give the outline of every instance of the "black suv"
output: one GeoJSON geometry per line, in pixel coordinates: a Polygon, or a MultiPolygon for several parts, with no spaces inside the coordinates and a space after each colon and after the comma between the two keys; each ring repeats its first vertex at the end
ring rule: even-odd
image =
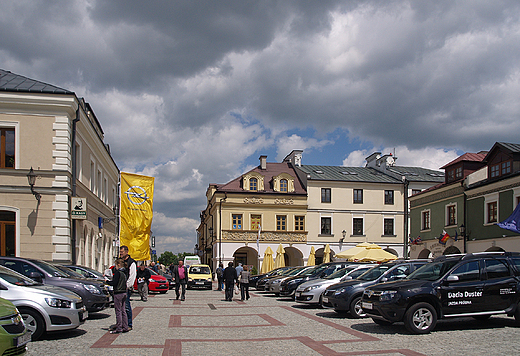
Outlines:
{"type": "Polygon", "coordinates": [[[365,290],[362,301],[363,310],[379,325],[389,325],[395,322],[403,321],[406,327],[410,332],[418,334],[428,333],[434,329],[438,318],[469,316],[479,319],[486,319],[495,314],[505,314],[515,317],[516,323],[520,325],[520,311],[518,306],[520,298],[520,253],[502,252],[488,252],[462,255],[441,256],[408,276],[405,280],[376,285],[365,290]]]}
{"type": "Polygon", "coordinates": [[[73,278],[52,264],[44,261],[33,259],[26,259],[14,257],[8,257],[0,256],[0,265],[4,266],[24,275],[40,283],[52,285],[64,288],[78,294],[82,299],[89,313],[104,310],[109,304],[109,295],[107,290],[103,283],[82,278],[73,278]]]}
{"type": "Polygon", "coordinates": [[[324,291],[323,298],[323,307],[332,307],[338,313],[349,312],[352,317],[359,318],[365,316],[361,307],[361,298],[366,287],[383,282],[392,281],[404,278],[413,271],[429,262],[429,260],[421,259],[423,260],[397,260],[381,264],[367,271],[355,279],[335,284],[330,286],[324,291]]]}
{"type": "Polygon", "coordinates": [[[350,262],[327,262],[329,263],[324,263],[317,266],[313,269],[296,276],[291,277],[286,279],[280,283],[280,295],[285,297],[294,296],[296,290],[299,285],[307,281],[314,279],[322,278],[327,276],[331,274],[340,269],[345,268],[354,263],[350,262]]]}

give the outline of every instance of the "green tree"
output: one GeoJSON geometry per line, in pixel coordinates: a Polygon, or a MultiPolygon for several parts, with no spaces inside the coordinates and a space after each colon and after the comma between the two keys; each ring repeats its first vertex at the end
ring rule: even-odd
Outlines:
{"type": "Polygon", "coordinates": [[[170,251],[166,251],[162,253],[158,259],[158,260],[160,263],[165,265],[168,266],[173,263],[177,263],[177,256],[176,256],[170,251]]]}

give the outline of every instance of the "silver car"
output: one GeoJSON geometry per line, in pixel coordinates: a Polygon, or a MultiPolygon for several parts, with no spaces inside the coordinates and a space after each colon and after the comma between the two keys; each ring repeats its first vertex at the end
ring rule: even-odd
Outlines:
{"type": "Polygon", "coordinates": [[[373,267],[374,267],[374,264],[363,264],[359,265],[354,265],[337,271],[326,277],[318,279],[311,280],[298,286],[295,293],[295,298],[296,302],[310,304],[317,304],[322,305],[322,295],[326,288],[331,285],[350,279],[355,279],[363,273],[373,267]]]}
{"type": "Polygon", "coordinates": [[[66,289],[50,285],[44,285],[36,282],[10,269],[0,266],[0,297],[8,300],[14,304],[18,309],[23,318],[27,328],[32,334],[32,340],[36,340],[42,336],[44,332],[67,330],[76,328],[82,324],[88,316],[88,312],[83,304],[82,299],[76,294],[66,289]]]}
{"type": "Polygon", "coordinates": [[[299,275],[299,274],[303,273],[308,270],[317,267],[315,266],[305,266],[303,267],[299,267],[292,270],[286,274],[279,276],[279,278],[274,278],[268,281],[265,286],[266,290],[278,296],[280,293],[280,285],[282,281],[288,278],[299,275]]]}

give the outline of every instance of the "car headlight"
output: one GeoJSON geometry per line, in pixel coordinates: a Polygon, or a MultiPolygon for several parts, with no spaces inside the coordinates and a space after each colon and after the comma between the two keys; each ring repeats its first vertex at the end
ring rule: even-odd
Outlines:
{"type": "Polygon", "coordinates": [[[207,278],[206,281],[210,282],[213,280],[211,278],[207,278]]]}
{"type": "Polygon", "coordinates": [[[304,289],[304,292],[308,292],[319,288],[321,287],[318,285],[315,285],[307,287],[304,289]]]}
{"type": "Polygon", "coordinates": [[[148,281],[151,282],[155,282],[155,280],[151,278],[149,278],[148,281]]]}
{"type": "Polygon", "coordinates": [[[397,295],[398,291],[394,290],[387,290],[382,292],[379,298],[380,301],[387,301],[391,300],[397,295]]]}
{"type": "Polygon", "coordinates": [[[94,285],[84,284],[83,283],[84,288],[91,293],[96,294],[101,294],[101,292],[99,288],[94,285]]]}
{"type": "Polygon", "coordinates": [[[192,282],[194,280],[192,278],[188,278],[188,281],[192,282]]]}
{"type": "Polygon", "coordinates": [[[49,306],[56,308],[71,308],[71,302],[66,300],[55,298],[45,298],[45,300],[49,306]]]}

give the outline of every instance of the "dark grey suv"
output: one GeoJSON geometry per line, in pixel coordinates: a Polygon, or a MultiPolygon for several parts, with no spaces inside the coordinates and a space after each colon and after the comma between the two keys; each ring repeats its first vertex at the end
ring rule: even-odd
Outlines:
{"type": "Polygon", "coordinates": [[[83,300],[88,312],[96,312],[105,309],[109,304],[109,295],[107,289],[102,283],[85,279],[75,278],[70,277],[65,273],[53,265],[44,261],[33,259],[25,259],[21,258],[0,256],[0,264],[36,281],[40,283],[52,285],[64,288],[78,294],[83,300]]]}

